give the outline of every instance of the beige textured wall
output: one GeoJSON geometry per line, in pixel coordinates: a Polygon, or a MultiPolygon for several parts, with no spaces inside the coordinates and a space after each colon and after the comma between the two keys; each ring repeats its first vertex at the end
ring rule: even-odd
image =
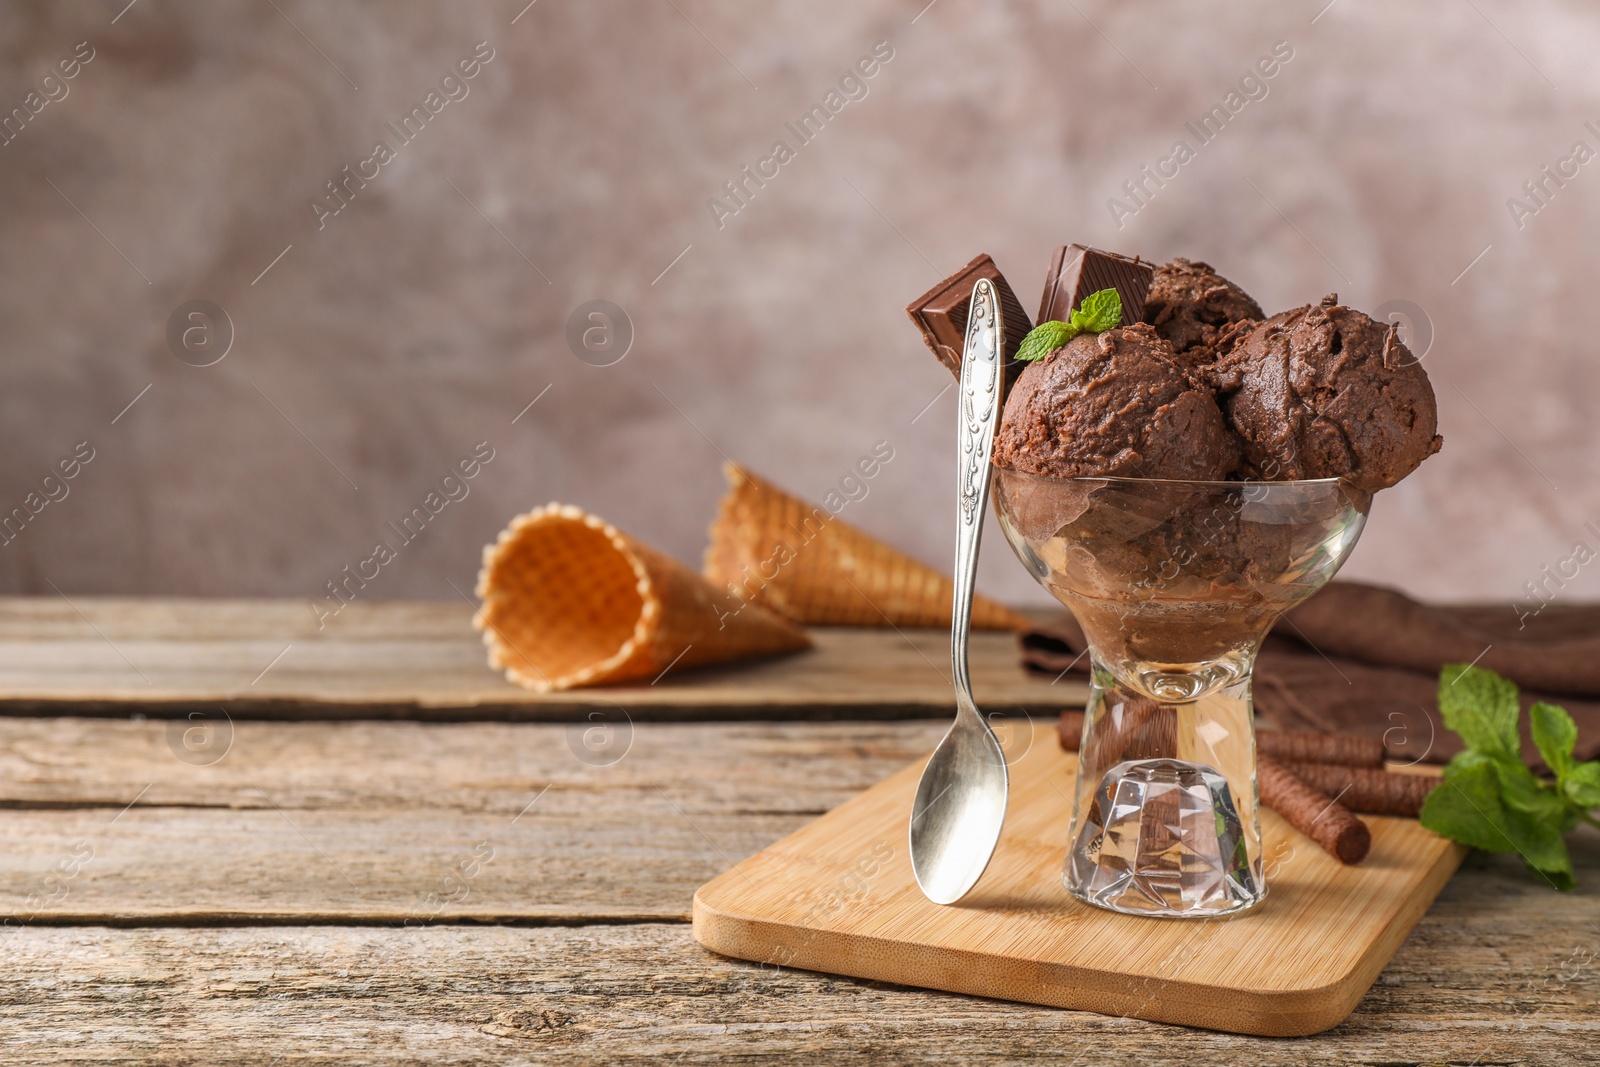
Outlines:
{"type": "MultiPolygon", "coordinates": [[[[588,507],[684,559],[696,559],[720,489],[719,452],[818,497],[879,439],[896,455],[844,517],[935,562],[950,555],[954,400],[900,307],[977,251],[992,253],[1032,308],[1053,246],[1075,239],[1153,258],[1204,257],[1275,310],[1335,291],[1367,310],[1398,300],[1426,310],[1445,450],[1382,497],[1349,572],[1437,596],[1512,600],[1600,520],[1592,413],[1600,382],[1591,342],[1600,162],[1585,165],[1536,212],[1514,221],[1506,200],[1582,141],[1600,151],[1600,10],[1581,2],[1396,4],[1365,0],[1158,4],[938,1],[753,4],[724,0],[429,3],[37,1],[2,8],[0,108],[20,107],[52,66],[86,40],[95,56],[0,151],[0,503],[11,509],[84,440],[95,456],[0,554],[0,591],[315,596],[483,439],[495,458],[371,586],[368,595],[448,597],[472,584],[478,549],[515,512],[554,498],[588,507]],[[374,142],[482,40],[494,58],[321,229],[310,205],[328,181],[371,156],[374,142]],[[564,340],[569,312],[595,298],[624,307],[636,334],[625,360],[604,368],[579,361],[564,340]],[[168,350],[167,318],[193,298],[223,306],[237,336],[221,363],[195,368],[168,350]],[[881,40],[894,55],[809,145],[785,130],[881,40]],[[1208,145],[1185,130],[1281,40],[1294,56],[1208,145]],[[781,138],[796,155],[719,229],[706,201],[781,138]],[[1196,156],[1118,228],[1106,201],[1185,137],[1196,156]]],[[[1016,600],[1040,597],[996,536],[984,561],[987,590],[1016,600]]],[[[1600,579],[1583,568],[1565,594],[1600,594],[1600,579]]]]}

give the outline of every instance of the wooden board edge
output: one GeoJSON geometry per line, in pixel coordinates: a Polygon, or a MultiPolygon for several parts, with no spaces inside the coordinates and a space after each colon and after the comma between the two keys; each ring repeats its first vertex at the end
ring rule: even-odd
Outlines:
{"type": "MultiPolygon", "coordinates": [[[[1228,990],[1222,1003],[1215,987],[1172,979],[1159,980],[1059,964],[1033,963],[1035,993],[1024,993],[1013,979],[1003,979],[994,973],[995,958],[979,952],[922,945],[862,935],[849,935],[734,914],[718,909],[696,892],[691,927],[696,942],[713,953],[770,967],[816,971],[916,988],[1255,1036],[1307,1038],[1344,1022],[1364,996],[1377,972],[1364,982],[1357,970],[1325,988],[1279,992],[1228,990]],[[933,977],[928,982],[906,983],[905,971],[924,967],[933,977]]],[[[1009,960],[1003,965],[1014,973],[1019,961],[1009,960]]]]}
{"type": "Polygon", "coordinates": [[[1445,849],[1430,865],[1421,881],[1413,888],[1403,904],[1394,914],[1368,950],[1337,983],[1352,990],[1350,1004],[1340,1019],[1346,1017],[1370,988],[1471,851],[1467,846],[1447,841],[1445,849]]]}

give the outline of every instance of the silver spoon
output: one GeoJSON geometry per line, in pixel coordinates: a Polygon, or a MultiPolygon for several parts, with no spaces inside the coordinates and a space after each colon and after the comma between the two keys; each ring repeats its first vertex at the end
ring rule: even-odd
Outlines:
{"type": "Polygon", "coordinates": [[[956,720],[926,764],[915,797],[909,828],[910,858],[918,885],[931,902],[953,904],[976,884],[993,854],[1005,817],[1008,792],[1008,772],[1002,747],[978,710],[972,696],[968,665],[968,642],[979,545],[989,495],[991,454],[999,410],[1002,354],[1004,350],[1003,323],[994,283],[980,278],[972,291],[960,378],[959,414],[958,537],[955,569],[951,648],[957,711],[956,720]]]}

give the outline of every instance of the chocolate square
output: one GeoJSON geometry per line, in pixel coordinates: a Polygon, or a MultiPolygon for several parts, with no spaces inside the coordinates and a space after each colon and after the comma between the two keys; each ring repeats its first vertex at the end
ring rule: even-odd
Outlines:
{"type": "Polygon", "coordinates": [[[1086,296],[1107,288],[1116,288],[1123,310],[1122,326],[1142,322],[1146,298],[1153,279],[1153,267],[1136,257],[1131,258],[1077,244],[1071,244],[1056,250],[1047,278],[1038,322],[1065,321],[1086,296]]]}
{"type": "Polygon", "coordinates": [[[925,342],[936,357],[959,378],[972,290],[979,278],[987,278],[994,282],[999,297],[1003,320],[1005,350],[1004,387],[1008,388],[1024,366],[1014,359],[1015,353],[1032,326],[1016,295],[987,254],[974,259],[960,271],[941,282],[905,309],[922,334],[925,342]]]}

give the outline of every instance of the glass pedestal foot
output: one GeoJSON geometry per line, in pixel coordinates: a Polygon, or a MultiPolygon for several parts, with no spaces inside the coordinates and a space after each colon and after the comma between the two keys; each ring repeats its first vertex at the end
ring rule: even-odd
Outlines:
{"type": "Polygon", "coordinates": [[[1151,759],[1118,763],[1104,774],[1083,811],[1065,879],[1068,889],[1089,904],[1133,914],[1167,916],[1220,915],[1247,908],[1262,898],[1265,889],[1251,864],[1241,819],[1226,779],[1211,767],[1178,759],[1151,759]]]}

